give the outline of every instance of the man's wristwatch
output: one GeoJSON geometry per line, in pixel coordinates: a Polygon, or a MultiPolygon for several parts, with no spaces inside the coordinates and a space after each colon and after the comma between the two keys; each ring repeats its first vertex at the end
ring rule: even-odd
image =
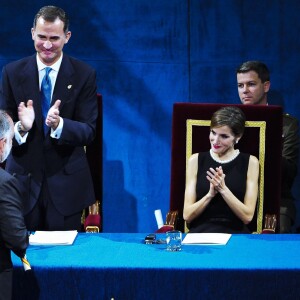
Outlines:
{"type": "Polygon", "coordinates": [[[26,133],[28,131],[24,130],[24,128],[21,122],[19,121],[17,126],[18,132],[22,133],[26,133]]]}

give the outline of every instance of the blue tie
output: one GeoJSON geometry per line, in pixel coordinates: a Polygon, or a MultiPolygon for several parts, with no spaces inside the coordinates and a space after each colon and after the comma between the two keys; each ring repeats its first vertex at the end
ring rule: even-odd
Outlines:
{"type": "Polygon", "coordinates": [[[50,107],[51,99],[51,89],[52,87],[50,77],[49,78],[49,74],[53,68],[47,67],[45,69],[46,72],[43,78],[41,85],[41,91],[42,109],[43,119],[44,131],[45,135],[48,131],[49,127],[45,125],[45,120],[50,107]]]}

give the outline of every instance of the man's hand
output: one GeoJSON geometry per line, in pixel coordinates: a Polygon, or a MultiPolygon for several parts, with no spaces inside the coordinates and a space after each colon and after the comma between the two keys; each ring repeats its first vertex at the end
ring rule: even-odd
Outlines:
{"type": "Polygon", "coordinates": [[[56,100],[54,104],[49,110],[45,121],[46,125],[54,130],[58,127],[60,120],[59,111],[59,107],[61,103],[61,100],[56,100]]]}
{"type": "Polygon", "coordinates": [[[18,107],[18,117],[22,127],[22,131],[26,132],[30,130],[31,129],[35,118],[35,114],[33,106],[33,102],[32,100],[28,100],[26,106],[24,102],[21,102],[18,107]]]}

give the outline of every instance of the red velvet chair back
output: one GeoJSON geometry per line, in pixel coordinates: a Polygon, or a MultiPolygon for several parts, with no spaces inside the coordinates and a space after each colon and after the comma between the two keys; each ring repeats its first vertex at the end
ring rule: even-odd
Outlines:
{"type": "Polygon", "coordinates": [[[260,161],[260,170],[261,174],[260,179],[263,183],[260,192],[262,196],[263,202],[256,210],[256,214],[249,226],[250,230],[261,232],[263,216],[267,213],[276,215],[279,222],[279,208],[281,188],[281,162],[282,140],[282,108],[278,106],[272,106],[213,104],[175,103],[173,107],[172,142],[171,165],[170,211],[178,210],[178,214],[177,229],[185,231],[184,221],[182,216],[183,210],[185,186],[186,164],[187,154],[207,151],[210,149],[209,136],[209,124],[213,113],[220,108],[224,106],[236,106],[242,109],[250,126],[246,126],[245,131],[243,136],[237,145],[241,152],[245,152],[255,155],[260,161]],[[207,125],[194,126],[199,120],[204,120],[207,125]],[[187,140],[192,140],[192,145],[187,145],[187,140]],[[265,124],[265,128],[260,125],[256,126],[256,124],[265,124]],[[265,152],[263,156],[262,149],[265,152]],[[258,216],[260,220],[258,223],[258,216]]]}

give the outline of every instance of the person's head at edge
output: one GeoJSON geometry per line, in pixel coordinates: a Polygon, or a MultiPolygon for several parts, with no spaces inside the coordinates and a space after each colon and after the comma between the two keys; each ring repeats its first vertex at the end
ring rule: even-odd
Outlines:
{"type": "Polygon", "coordinates": [[[38,54],[40,60],[46,65],[52,65],[60,58],[62,54],[62,50],[64,46],[69,40],[71,36],[71,32],[69,30],[69,19],[66,13],[61,8],[53,6],[44,6],[39,10],[34,19],[33,26],[31,30],[32,36],[34,43],[35,48],[38,54]]]}
{"type": "Polygon", "coordinates": [[[243,135],[245,127],[246,118],[243,112],[240,108],[232,106],[226,106],[216,111],[211,118],[210,133],[209,137],[212,151],[219,155],[224,155],[233,151],[235,145],[243,135]]]}
{"type": "Polygon", "coordinates": [[[262,105],[267,105],[267,94],[270,88],[270,76],[268,68],[265,64],[259,61],[248,61],[241,64],[236,70],[237,76],[238,93],[241,101],[243,104],[262,105]]]}
{"type": "Polygon", "coordinates": [[[13,122],[11,118],[4,110],[0,110],[0,163],[4,162],[8,156],[11,150],[12,146],[12,140],[14,136],[14,126],[13,122]]]}

